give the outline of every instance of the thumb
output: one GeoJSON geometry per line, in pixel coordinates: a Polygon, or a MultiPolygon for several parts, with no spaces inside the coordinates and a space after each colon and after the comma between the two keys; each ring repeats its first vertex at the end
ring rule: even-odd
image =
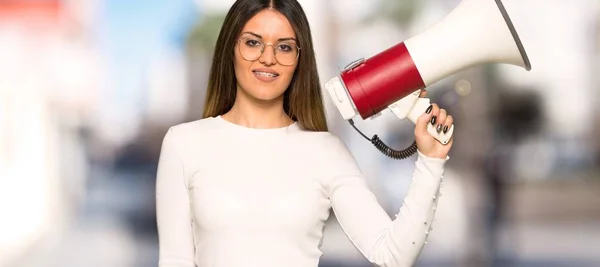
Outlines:
{"type": "Polygon", "coordinates": [[[434,104],[433,104],[428,107],[424,113],[419,116],[415,124],[415,135],[418,136],[425,136],[429,134],[427,131],[427,124],[430,122],[433,115],[434,104]]]}

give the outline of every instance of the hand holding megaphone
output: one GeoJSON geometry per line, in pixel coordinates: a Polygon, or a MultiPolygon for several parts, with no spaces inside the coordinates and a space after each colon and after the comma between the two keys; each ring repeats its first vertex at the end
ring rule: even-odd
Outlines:
{"type": "MultiPolygon", "coordinates": [[[[446,110],[441,108],[437,104],[433,103],[427,108],[424,113],[417,117],[414,133],[416,145],[421,153],[429,157],[445,159],[447,156],[452,145],[453,141],[450,131],[454,127],[453,124],[454,121],[452,115],[448,114],[446,110]],[[446,134],[450,136],[448,140],[442,144],[437,138],[435,134],[446,134]],[[431,134],[431,129],[434,129],[435,133],[431,134]]],[[[422,98],[426,97],[427,93],[424,89],[419,96],[422,98]]]]}
{"type": "MultiPolygon", "coordinates": [[[[421,90],[434,83],[459,71],[473,66],[490,63],[501,63],[515,65],[530,70],[531,65],[518,35],[503,5],[501,0],[463,0],[450,14],[428,29],[370,58],[356,60],[344,68],[339,75],[326,82],[325,88],[330,98],[344,119],[349,121],[351,125],[382,152],[393,158],[402,159],[416,153],[416,141],[407,149],[400,151],[393,150],[383,143],[376,135],[369,139],[354,126],[353,119],[356,115],[360,115],[362,119],[373,118],[383,110],[389,109],[400,119],[407,118],[415,123],[431,104],[429,99],[420,97],[421,90]]],[[[449,143],[455,129],[451,124],[447,132],[437,131],[437,124],[429,124],[426,131],[443,145],[449,143]]]]}
{"type": "Polygon", "coordinates": [[[442,109],[439,115],[436,111],[438,108],[437,104],[431,103],[429,98],[426,98],[427,94],[424,89],[415,92],[388,106],[388,109],[400,119],[408,118],[412,122],[416,124],[423,113],[427,113],[427,112],[431,106],[434,110],[431,123],[426,125],[426,132],[430,134],[436,140],[443,144],[447,144],[453,136],[454,128],[453,124],[444,125],[445,119],[447,115],[445,110],[442,109]]]}

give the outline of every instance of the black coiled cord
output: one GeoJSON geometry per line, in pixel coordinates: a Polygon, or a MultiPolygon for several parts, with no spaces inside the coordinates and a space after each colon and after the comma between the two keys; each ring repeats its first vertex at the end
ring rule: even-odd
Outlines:
{"type": "Polygon", "coordinates": [[[399,151],[392,148],[388,146],[376,135],[371,138],[369,138],[364,134],[354,125],[354,121],[350,118],[349,122],[352,127],[360,134],[366,139],[372,143],[380,152],[389,157],[395,159],[400,160],[408,158],[415,154],[417,151],[417,145],[415,140],[410,146],[405,149],[399,151]]]}

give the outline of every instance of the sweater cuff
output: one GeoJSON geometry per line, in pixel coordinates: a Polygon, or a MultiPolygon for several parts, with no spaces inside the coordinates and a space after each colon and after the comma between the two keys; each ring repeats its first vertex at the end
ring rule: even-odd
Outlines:
{"type": "Polygon", "coordinates": [[[435,184],[439,183],[444,173],[444,168],[445,164],[449,159],[449,155],[445,159],[429,157],[417,150],[418,158],[417,156],[416,167],[417,172],[422,174],[426,174],[424,179],[431,182],[435,184]]]}
{"type": "Polygon", "coordinates": [[[427,161],[431,161],[433,162],[438,161],[442,163],[442,164],[446,162],[446,161],[450,159],[449,155],[448,157],[447,155],[445,159],[430,157],[424,154],[419,150],[417,148],[418,159],[422,159],[427,161]]]}

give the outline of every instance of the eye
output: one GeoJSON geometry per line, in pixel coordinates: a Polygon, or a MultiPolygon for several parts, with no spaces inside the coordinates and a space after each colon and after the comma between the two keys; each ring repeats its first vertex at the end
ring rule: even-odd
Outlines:
{"type": "Polygon", "coordinates": [[[243,42],[248,46],[251,47],[256,47],[261,46],[262,43],[259,41],[254,39],[248,38],[243,42]]]}
{"type": "Polygon", "coordinates": [[[277,47],[278,50],[284,52],[292,52],[295,48],[296,47],[290,44],[282,43],[284,44],[279,44],[277,47]]]}

